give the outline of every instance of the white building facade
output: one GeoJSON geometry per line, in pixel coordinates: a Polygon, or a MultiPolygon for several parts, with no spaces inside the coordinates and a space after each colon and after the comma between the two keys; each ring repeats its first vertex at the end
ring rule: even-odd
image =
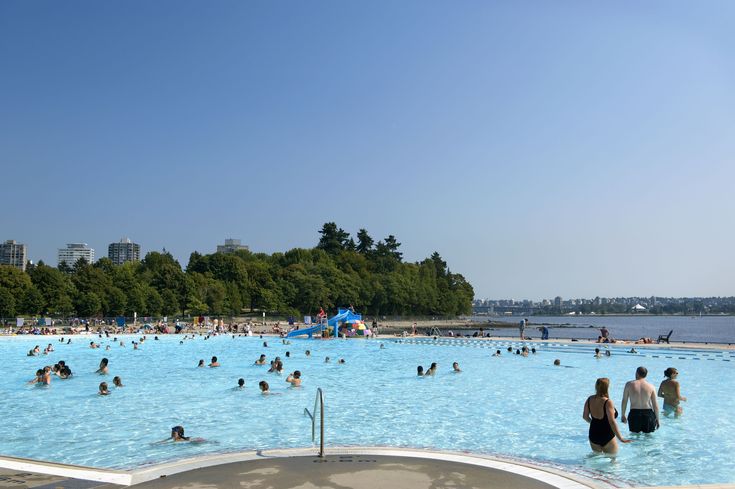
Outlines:
{"type": "Polygon", "coordinates": [[[68,243],[65,248],[58,249],[58,263],[60,266],[62,262],[65,262],[67,266],[72,267],[76,264],[79,259],[83,258],[90,264],[94,263],[95,257],[95,250],[88,247],[87,243],[68,243]]]}
{"type": "Polygon", "coordinates": [[[24,271],[26,270],[27,258],[27,245],[18,243],[14,240],[8,240],[3,243],[0,243],[0,265],[9,265],[24,271]]]}

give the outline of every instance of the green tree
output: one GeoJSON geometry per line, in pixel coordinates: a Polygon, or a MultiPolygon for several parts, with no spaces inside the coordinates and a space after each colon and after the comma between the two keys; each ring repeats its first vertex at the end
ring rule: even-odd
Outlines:
{"type": "Polygon", "coordinates": [[[342,229],[337,227],[336,223],[332,222],[329,222],[324,224],[320,231],[321,237],[317,246],[318,249],[322,249],[328,253],[334,254],[343,249],[350,238],[348,233],[342,229]]]}
{"type": "Polygon", "coordinates": [[[15,299],[10,291],[6,288],[0,288],[0,317],[7,318],[15,316],[16,312],[16,303],[15,299]]]}
{"type": "Polygon", "coordinates": [[[44,305],[44,298],[40,291],[32,284],[31,284],[24,294],[21,304],[20,309],[24,312],[30,315],[38,315],[43,311],[44,305]]]}
{"type": "Polygon", "coordinates": [[[99,315],[102,309],[100,298],[93,292],[81,292],[79,295],[74,305],[78,315],[82,317],[93,317],[99,315]]]}
{"type": "Polygon", "coordinates": [[[366,229],[362,228],[357,233],[358,242],[356,247],[356,251],[361,254],[365,255],[369,255],[373,250],[374,241],[369,235],[366,229]]]}

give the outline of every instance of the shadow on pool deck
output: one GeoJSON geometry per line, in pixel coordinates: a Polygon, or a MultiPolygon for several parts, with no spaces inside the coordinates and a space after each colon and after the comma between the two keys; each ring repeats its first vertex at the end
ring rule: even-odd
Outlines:
{"type": "MultiPolygon", "coordinates": [[[[141,489],[349,489],[445,489],[483,488],[502,489],[555,489],[552,485],[527,477],[496,469],[454,462],[393,456],[357,455],[329,455],[322,459],[315,457],[290,457],[240,462],[197,469],[142,483],[133,487],[141,489]]],[[[112,485],[101,485],[105,489],[121,487],[112,485]]]]}

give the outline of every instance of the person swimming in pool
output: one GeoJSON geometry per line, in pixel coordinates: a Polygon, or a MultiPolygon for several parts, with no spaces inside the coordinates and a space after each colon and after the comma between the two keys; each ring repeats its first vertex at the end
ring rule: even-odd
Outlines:
{"type": "Polygon", "coordinates": [[[434,376],[436,373],[438,366],[436,362],[433,362],[430,367],[427,371],[425,375],[429,375],[434,376]]]}
{"type": "Polygon", "coordinates": [[[220,367],[220,364],[216,356],[213,356],[211,360],[211,362],[208,366],[211,368],[220,367]]]}
{"type": "Polygon", "coordinates": [[[425,375],[423,366],[418,366],[417,369],[417,376],[422,377],[425,375]]]}
{"type": "Polygon", "coordinates": [[[243,378],[239,378],[238,380],[238,384],[236,388],[237,389],[243,389],[245,386],[245,381],[243,378]]]}
{"type": "Polygon", "coordinates": [[[460,367],[459,366],[458,362],[453,362],[452,366],[453,368],[453,372],[456,373],[460,373],[461,371],[460,367]]]}
{"type": "Polygon", "coordinates": [[[599,348],[595,348],[595,353],[594,357],[597,358],[601,358],[602,356],[601,352],[599,348]]]}
{"type": "Polygon", "coordinates": [[[609,389],[610,381],[606,378],[598,378],[595,384],[595,394],[588,397],[585,403],[583,411],[583,419],[590,424],[588,437],[591,448],[594,452],[610,454],[615,454],[618,450],[618,446],[616,438],[623,443],[629,443],[631,440],[623,438],[617,425],[616,420],[618,413],[609,397],[609,389]]]}
{"type": "Polygon", "coordinates": [[[301,385],[301,372],[298,370],[296,370],[286,378],[286,382],[288,382],[294,387],[300,387],[301,385]]]}
{"type": "Polygon", "coordinates": [[[651,433],[660,427],[660,422],[658,405],[655,387],[645,380],[647,373],[647,369],[642,366],[636,369],[636,380],[627,382],[624,389],[622,404],[622,411],[621,422],[629,424],[630,432],[638,432],[651,433]],[[629,399],[631,404],[631,409],[627,417],[625,413],[629,399]]]}
{"type": "Polygon", "coordinates": [[[197,366],[199,368],[205,367],[205,361],[202,359],[200,359],[197,366]]]}
{"type": "Polygon", "coordinates": [[[185,436],[184,427],[179,425],[172,428],[171,431],[171,436],[168,438],[155,443],[160,444],[170,442],[182,442],[199,443],[206,442],[206,440],[202,438],[193,438],[185,436]]]}
{"type": "Polygon", "coordinates": [[[40,349],[39,345],[37,345],[32,349],[31,349],[27,355],[28,356],[38,356],[40,353],[40,349]]]}
{"type": "Polygon", "coordinates": [[[330,358],[328,355],[326,358],[325,356],[325,362],[323,363],[328,363],[330,362],[330,358]]]}
{"type": "Polygon", "coordinates": [[[94,373],[96,373],[100,375],[106,375],[109,373],[108,364],[108,360],[107,358],[103,358],[100,363],[98,370],[94,373]]]}
{"type": "Polygon", "coordinates": [[[683,411],[679,401],[687,401],[686,397],[682,396],[680,392],[680,385],[677,379],[678,377],[678,370],[669,366],[664,372],[666,379],[661,382],[658,391],[658,397],[662,397],[664,399],[663,406],[663,411],[666,416],[668,416],[673,413],[675,417],[679,417],[683,411]]]}
{"type": "Polygon", "coordinates": [[[105,396],[110,394],[109,389],[108,391],[108,386],[106,382],[101,382],[99,385],[99,395],[103,395],[105,396]]]}
{"type": "Polygon", "coordinates": [[[501,352],[500,350],[496,350],[496,352],[491,356],[496,357],[497,357],[501,356],[501,352]]]}
{"type": "Polygon", "coordinates": [[[113,379],[113,385],[117,388],[121,388],[125,386],[123,385],[120,377],[119,376],[115,376],[113,379]]]}
{"type": "Polygon", "coordinates": [[[266,356],[265,354],[261,354],[260,356],[255,362],[256,365],[265,365],[266,361],[266,356]]]}
{"type": "Polygon", "coordinates": [[[263,380],[259,382],[259,387],[261,391],[261,394],[266,395],[271,393],[269,389],[269,384],[265,381],[263,380]]]}
{"type": "Polygon", "coordinates": [[[27,384],[43,384],[43,380],[44,370],[39,368],[36,372],[36,374],[35,378],[27,382],[27,384]]]}

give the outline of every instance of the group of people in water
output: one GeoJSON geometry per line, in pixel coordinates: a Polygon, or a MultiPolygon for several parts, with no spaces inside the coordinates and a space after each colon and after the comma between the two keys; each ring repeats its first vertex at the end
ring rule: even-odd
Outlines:
{"type": "MultiPolygon", "coordinates": [[[[677,369],[670,367],[664,371],[665,380],[661,382],[658,390],[647,380],[648,370],[642,366],[636,368],[635,379],[625,384],[621,406],[621,422],[628,425],[631,433],[651,433],[660,427],[660,413],[657,397],[663,397],[663,412],[667,417],[672,414],[677,417],[682,414],[681,402],[687,399],[681,395],[677,369]],[[630,412],[625,413],[630,402],[630,412]]],[[[610,382],[609,378],[597,378],[595,385],[595,393],[585,401],[582,418],[589,423],[589,443],[594,452],[614,454],[618,451],[617,439],[622,443],[630,443],[632,440],[623,436],[616,421],[618,412],[609,396],[610,382]]]]}
{"type": "MultiPolygon", "coordinates": [[[[631,433],[652,433],[661,426],[660,414],[679,417],[682,413],[681,403],[687,399],[681,394],[677,368],[669,367],[664,372],[664,379],[656,390],[647,380],[648,370],[642,366],[637,368],[634,380],[627,382],[624,388],[621,406],[622,415],[619,420],[628,426],[631,433]],[[663,398],[663,410],[659,410],[658,397],[663,398]]],[[[609,394],[611,381],[607,378],[597,378],[595,385],[595,393],[587,398],[584,404],[582,416],[589,425],[588,439],[593,451],[613,455],[619,450],[618,443],[630,443],[632,439],[624,437],[617,422],[618,412],[609,394]]],[[[28,384],[50,385],[52,376],[68,380],[72,375],[72,371],[65,361],[61,360],[55,364],[37,370],[35,378],[28,384]]],[[[206,441],[200,438],[184,437],[184,426],[174,426],[170,437],[162,441],[206,441]]],[[[426,371],[423,366],[417,366],[417,377],[434,376],[438,370],[438,362],[432,362],[426,371]]],[[[285,382],[296,388],[302,386],[301,371],[295,370],[286,376],[285,382]]],[[[525,346],[514,351],[509,345],[506,352],[524,357],[536,354],[536,349],[525,346]]],[[[269,373],[282,374],[284,367],[280,357],[276,356],[270,363],[269,373]]],[[[28,352],[28,356],[46,355],[55,350],[50,343],[42,352],[38,345],[28,352]]],[[[109,359],[103,357],[95,373],[104,376],[109,375],[109,359]]],[[[265,379],[257,384],[262,395],[275,394],[265,379]]],[[[98,395],[106,396],[111,393],[107,382],[100,382],[98,395]]],[[[267,365],[268,360],[264,353],[255,360],[254,365],[267,365]]],[[[207,366],[212,368],[221,367],[217,357],[213,356],[207,366]]],[[[120,376],[115,376],[112,382],[115,388],[123,388],[120,376]]],[[[603,354],[599,348],[595,348],[595,357],[610,356],[609,349],[603,354]]],[[[239,378],[235,389],[245,389],[245,379],[239,378]]],[[[452,363],[452,373],[462,372],[457,361],[452,363]]],[[[146,341],[146,336],[132,342],[135,348],[146,341]]],[[[101,346],[91,341],[89,347],[95,349],[101,346]]],[[[196,367],[204,367],[205,363],[202,358],[196,367]]],[[[501,350],[496,350],[492,356],[501,356],[501,350]]],[[[305,356],[311,356],[310,350],[305,350],[305,356]]],[[[285,357],[290,359],[291,353],[287,350],[285,357]]],[[[341,357],[337,363],[344,364],[345,360],[341,357]]],[[[330,363],[330,357],[325,357],[325,363],[330,363]]],[[[557,358],[553,365],[561,365],[557,358]]],[[[286,340],[282,340],[284,345],[291,344],[286,340]]],[[[262,347],[267,348],[268,344],[264,342],[262,347]]],[[[381,342],[380,349],[385,348],[381,342]]],[[[120,345],[125,346],[121,340],[120,345]]]]}

